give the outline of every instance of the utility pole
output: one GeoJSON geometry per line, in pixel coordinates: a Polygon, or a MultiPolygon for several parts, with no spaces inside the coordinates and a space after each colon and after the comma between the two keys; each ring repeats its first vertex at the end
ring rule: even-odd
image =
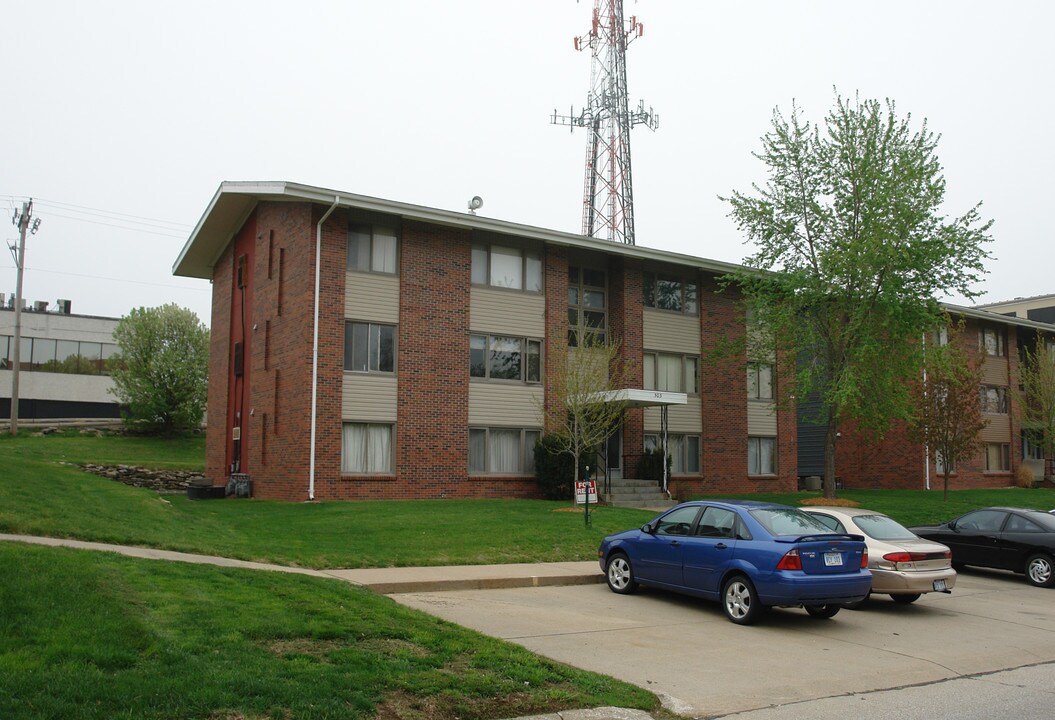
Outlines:
{"type": "Polygon", "coordinates": [[[19,243],[17,249],[13,245],[9,246],[16,263],[16,277],[15,319],[12,378],[10,434],[17,435],[18,428],[19,378],[21,359],[21,323],[25,246],[27,232],[34,235],[39,228],[40,219],[32,219],[33,201],[23,202],[21,214],[16,210],[12,219],[13,224],[19,228],[19,243]]]}

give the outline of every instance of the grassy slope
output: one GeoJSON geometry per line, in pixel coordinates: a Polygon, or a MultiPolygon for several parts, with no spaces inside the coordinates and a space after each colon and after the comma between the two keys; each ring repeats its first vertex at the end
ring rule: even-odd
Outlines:
{"type": "Polygon", "coordinates": [[[656,698],[645,690],[535,656],[522,648],[454,626],[341,582],[280,574],[138,560],[108,554],[0,543],[0,718],[357,718],[386,717],[443,719],[505,717],[603,705],[655,709],[656,698]]]}

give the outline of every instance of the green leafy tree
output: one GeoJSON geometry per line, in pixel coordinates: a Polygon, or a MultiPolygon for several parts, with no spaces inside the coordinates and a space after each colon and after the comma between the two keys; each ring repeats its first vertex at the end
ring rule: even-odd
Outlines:
{"type": "Polygon", "coordinates": [[[911,341],[942,322],[939,295],[954,293],[969,298],[978,296],[973,287],[983,274],[991,221],[982,221],[978,204],[959,217],[948,219],[941,213],[946,184],[936,152],[938,138],[926,128],[911,129],[911,116],[899,117],[892,101],[838,99],[821,125],[810,125],[794,105],[789,118],[775,109],[771,129],[762,139],[762,150],[755,155],[768,169],[765,186],[753,185],[753,193],[734,192],[728,199],[731,216],[757,249],[744,260],[745,270],[728,279],[741,288],[746,305],[776,352],[799,359],[789,393],[802,399],[814,392],[821,402],[817,421],[825,426],[824,497],[835,497],[835,444],[840,424],[852,418],[862,430],[882,437],[894,418],[907,418],[911,409],[910,380],[921,370],[920,343],[911,341]]]}
{"type": "Polygon", "coordinates": [[[166,434],[197,427],[201,423],[206,405],[209,344],[209,331],[191,310],[168,304],[160,307],[135,309],[119,321],[113,334],[120,350],[110,361],[114,386],[113,392],[125,408],[123,418],[127,425],[145,431],[166,434]]]}
{"type": "Polygon", "coordinates": [[[1032,434],[1033,439],[1041,446],[1048,461],[1055,457],[1055,341],[1045,337],[1038,333],[1034,347],[1024,347],[1018,370],[1019,388],[1012,387],[1020,417],[1021,426],[1032,434]]]}
{"type": "Polygon", "coordinates": [[[976,355],[974,362],[969,359],[963,347],[961,328],[949,328],[946,344],[928,343],[924,350],[923,372],[912,385],[913,412],[908,427],[910,438],[926,446],[930,461],[941,467],[943,478],[943,499],[948,500],[949,479],[955,465],[968,459],[981,448],[979,434],[988,423],[982,416],[979,389],[983,382],[983,369],[976,355]]]}

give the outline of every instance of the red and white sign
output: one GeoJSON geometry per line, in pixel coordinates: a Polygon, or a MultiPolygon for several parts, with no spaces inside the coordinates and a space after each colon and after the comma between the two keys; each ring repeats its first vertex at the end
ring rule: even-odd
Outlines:
{"type": "Polygon", "coordinates": [[[587,502],[587,497],[590,504],[597,504],[597,490],[595,481],[591,478],[590,480],[575,481],[576,504],[583,504],[587,502]]]}

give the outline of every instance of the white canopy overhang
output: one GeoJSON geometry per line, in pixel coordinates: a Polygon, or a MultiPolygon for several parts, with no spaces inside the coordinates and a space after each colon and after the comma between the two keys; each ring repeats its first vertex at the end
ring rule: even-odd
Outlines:
{"type": "Polygon", "coordinates": [[[636,389],[627,388],[599,393],[596,396],[599,402],[622,402],[626,408],[651,407],[666,407],[672,405],[687,405],[687,397],[685,393],[636,389]]]}

